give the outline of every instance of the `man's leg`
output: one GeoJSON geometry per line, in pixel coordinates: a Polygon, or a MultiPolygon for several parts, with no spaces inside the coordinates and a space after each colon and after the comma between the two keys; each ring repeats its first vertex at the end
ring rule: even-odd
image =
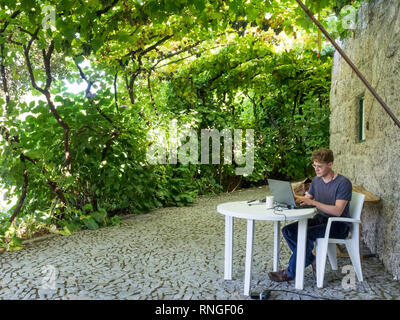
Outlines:
{"type": "MultiPolygon", "coordinates": [[[[298,224],[297,222],[287,226],[282,229],[282,233],[289,246],[293,253],[290,258],[286,272],[290,278],[294,278],[296,273],[297,245],[297,230],[298,224]]],[[[307,231],[306,252],[305,267],[311,264],[316,259],[312,253],[314,247],[314,243],[317,238],[323,237],[325,233],[326,225],[324,224],[316,224],[316,220],[310,219],[309,218],[307,231]]]]}
{"type": "Polygon", "coordinates": [[[295,278],[296,257],[297,244],[298,222],[296,222],[286,226],[282,229],[282,233],[289,247],[292,251],[292,254],[289,260],[288,266],[286,270],[287,275],[291,278],[295,278]]]}
{"type": "MultiPolygon", "coordinates": [[[[297,245],[297,229],[298,223],[296,222],[297,223],[293,223],[286,226],[282,229],[282,233],[292,251],[294,252],[291,256],[295,256],[296,249],[297,245]]],[[[287,271],[288,269],[278,271],[270,272],[269,275],[270,280],[279,282],[293,280],[294,276],[288,274],[287,271]]],[[[289,262],[289,264],[291,263],[293,262],[289,262]]]]}
{"type": "Polygon", "coordinates": [[[326,225],[324,224],[316,224],[318,225],[309,226],[307,235],[306,252],[305,267],[306,267],[311,264],[315,261],[315,257],[312,252],[314,248],[314,244],[317,238],[321,238],[324,237],[325,233],[326,225]]]}
{"type": "Polygon", "coordinates": [[[282,234],[288,244],[293,253],[296,249],[297,243],[297,238],[298,222],[297,222],[290,224],[282,228],[282,234]]]}

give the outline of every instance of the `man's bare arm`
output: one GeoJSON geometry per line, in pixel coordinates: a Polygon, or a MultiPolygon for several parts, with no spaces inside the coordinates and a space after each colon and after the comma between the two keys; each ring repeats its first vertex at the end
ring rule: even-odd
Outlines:
{"type": "Polygon", "coordinates": [[[300,204],[305,197],[310,198],[308,199],[312,199],[312,196],[306,192],[304,196],[301,196],[295,195],[295,202],[299,204],[300,204]]]}
{"type": "Polygon", "coordinates": [[[348,202],[347,200],[336,200],[335,205],[330,205],[324,204],[315,200],[312,200],[312,196],[307,193],[306,194],[300,202],[301,205],[314,205],[318,208],[317,209],[325,213],[339,217],[341,216],[348,202]]]}

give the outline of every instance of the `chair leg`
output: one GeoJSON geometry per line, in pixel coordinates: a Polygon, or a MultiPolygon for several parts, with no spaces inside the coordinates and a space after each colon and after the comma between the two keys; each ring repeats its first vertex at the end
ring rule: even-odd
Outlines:
{"type": "Polygon", "coordinates": [[[316,248],[316,266],[317,270],[316,271],[317,283],[317,287],[319,288],[323,288],[324,275],[325,269],[327,252],[328,242],[323,239],[317,239],[316,248]]]}
{"type": "Polygon", "coordinates": [[[334,243],[329,243],[327,248],[328,256],[332,269],[333,270],[338,270],[337,261],[336,248],[336,244],[334,243]]]}
{"type": "Polygon", "coordinates": [[[358,239],[355,240],[357,241],[353,241],[346,243],[346,248],[348,252],[353,266],[359,282],[362,282],[363,280],[360,255],[358,239]]]}

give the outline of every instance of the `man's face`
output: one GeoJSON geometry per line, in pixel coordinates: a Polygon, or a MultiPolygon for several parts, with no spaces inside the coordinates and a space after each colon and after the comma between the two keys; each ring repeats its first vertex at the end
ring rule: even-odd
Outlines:
{"type": "Polygon", "coordinates": [[[332,169],[333,163],[334,162],[326,163],[314,161],[313,164],[316,174],[319,177],[323,177],[330,173],[332,169]]]}

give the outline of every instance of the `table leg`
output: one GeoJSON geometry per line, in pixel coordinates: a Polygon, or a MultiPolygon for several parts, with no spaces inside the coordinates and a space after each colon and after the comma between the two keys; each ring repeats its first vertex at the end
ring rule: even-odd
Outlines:
{"type": "Polygon", "coordinates": [[[234,221],[232,216],[226,216],[225,219],[225,260],[224,279],[227,280],[231,280],[232,278],[232,271],[233,249],[233,227],[234,221]]]}
{"type": "Polygon", "coordinates": [[[296,258],[296,269],[295,284],[295,288],[298,289],[302,290],[303,289],[305,262],[306,247],[307,229],[307,220],[309,219],[302,219],[298,221],[298,232],[296,258]]]}
{"type": "Polygon", "coordinates": [[[247,222],[247,231],[246,252],[245,272],[244,287],[244,295],[249,296],[250,294],[251,275],[252,263],[253,248],[254,232],[254,220],[248,219],[247,222]]]}
{"type": "Polygon", "coordinates": [[[273,271],[276,272],[278,271],[279,263],[280,242],[280,221],[274,221],[274,254],[273,271]]]}

